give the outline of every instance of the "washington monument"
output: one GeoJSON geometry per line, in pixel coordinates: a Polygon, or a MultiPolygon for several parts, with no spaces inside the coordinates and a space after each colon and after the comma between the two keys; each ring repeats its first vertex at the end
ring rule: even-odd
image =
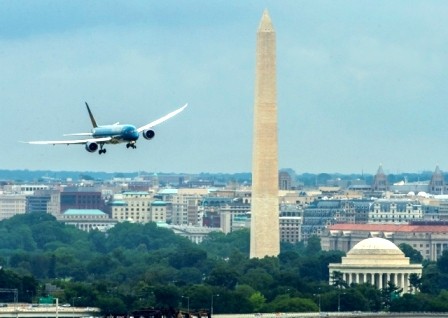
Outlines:
{"type": "Polygon", "coordinates": [[[278,173],[278,153],[276,87],[276,35],[267,10],[265,10],[261,19],[257,34],[255,91],[253,145],[251,219],[250,258],[262,258],[266,256],[277,256],[280,251],[279,228],[278,173]]]}

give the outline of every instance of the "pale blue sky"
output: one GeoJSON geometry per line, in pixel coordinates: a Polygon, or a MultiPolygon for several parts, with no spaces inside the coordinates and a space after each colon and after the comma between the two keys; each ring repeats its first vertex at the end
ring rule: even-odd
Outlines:
{"type": "Polygon", "coordinates": [[[277,65],[279,136],[279,166],[301,172],[375,172],[381,162],[386,172],[415,172],[434,169],[437,163],[442,170],[448,170],[448,129],[446,123],[448,92],[448,1],[230,1],[11,1],[0,1],[0,58],[1,142],[0,169],[32,169],[171,172],[251,172],[252,123],[255,64],[255,35],[263,10],[268,8],[277,34],[277,65]],[[99,123],[108,124],[118,121],[140,126],[188,102],[189,109],[159,126],[154,141],[139,140],[138,150],[128,150],[123,146],[109,146],[106,156],[86,152],[82,146],[41,146],[21,144],[19,140],[58,140],[64,133],[83,132],[91,129],[83,101],[88,101],[99,123]]]}

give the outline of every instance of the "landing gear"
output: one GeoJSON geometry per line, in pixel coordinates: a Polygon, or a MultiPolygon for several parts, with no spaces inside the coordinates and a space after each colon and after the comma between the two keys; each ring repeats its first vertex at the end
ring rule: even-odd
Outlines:
{"type": "Polygon", "coordinates": [[[136,143],[132,143],[130,142],[126,144],[126,148],[131,148],[135,149],[138,147],[134,144],[136,143]]]}
{"type": "Polygon", "coordinates": [[[106,153],[106,149],[103,149],[104,144],[100,144],[100,146],[99,155],[104,154],[106,153]]]}

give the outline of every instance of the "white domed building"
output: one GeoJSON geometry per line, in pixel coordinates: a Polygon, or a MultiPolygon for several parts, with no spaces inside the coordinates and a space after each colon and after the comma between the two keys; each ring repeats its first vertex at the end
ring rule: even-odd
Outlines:
{"type": "Polygon", "coordinates": [[[347,256],[342,258],[342,263],[333,263],[329,264],[330,284],[332,284],[331,278],[334,272],[340,272],[344,281],[348,284],[357,283],[355,284],[369,283],[380,289],[387,287],[387,282],[391,281],[398,287],[403,289],[403,293],[416,292],[411,289],[409,282],[409,278],[411,274],[416,274],[421,278],[422,270],[422,264],[410,264],[409,258],[392,242],[382,238],[374,237],[363,240],[355,245],[347,254],[347,256]]]}

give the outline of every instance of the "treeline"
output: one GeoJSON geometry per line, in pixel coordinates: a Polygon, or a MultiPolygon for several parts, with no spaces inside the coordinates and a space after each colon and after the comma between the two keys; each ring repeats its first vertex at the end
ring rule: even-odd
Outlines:
{"type": "MultiPolygon", "coordinates": [[[[304,311],[362,311],[390,310],[395,311],[448,311],[448,254],[444,254],[437,263],[424,263],[424,277],[412,283],[422,291],[415,294],[396,297],[394,285],[380,291],[367,284],[348,286],[342,282],[328,276],[328,263],[339,262],[344,254],[336,251],[326,252],[320,250],[320,240],[316,237],[310,238],[308,246],[283,244],[279,257],[269,257],[262,259],[249,259],[249,232],[244,230],[225,235],[221,233],[214,233],[200,245],[196,245],[166,229],[157,227],[154,223],[142,224],[120,223],[107,233],[93,232],[87,233],[58,222],[49,214],[24,214],[0,222],[0,287],[18,289],[19,301],[36,302],[41,297],[51,295],[59,298],[59,303],[69,303],[76,306],[98,306],[106,313],[126,313],[137,309],[150,307],[179,308],[186,310],[212,309],[216,313],[279,312],[304,311]]],[[[401,246],[405,253],[418,261],[420,256],[409,246],[401,246]]],[[[8,301],[6,294],[0,294],[0,301],[8,301]]]]}
{"type": "MultiPolygon", "coordinates": [[[[155,172],[132,172],[126,173],[86,171],[54,171],[46,170],[42,171],[36,170],[0,170],[0,184],[8,184],[10,179],[16,182],[47,182],[50,180],[65,180],[69,179],[76,180],[93,180],[97,181],[108,180],[115,178],[134,178],[142,174],[153,175],[155,172]]],[[[349,174],[333,173],[304,173],[296,174],[293,169],[281,169],[296,177],[294,181],[310,187],[322,185],[326,185],[328,180],[336,180],[338,179],[347,181],[362,180],[367,184],[371,184],[377,167],[373,167],[370,173],[353,173],[349,174]]],[[[251,172],[231,173],[209,173],[203,172],[198,174],[179,173],[178,176],[190,181],[199,180],[207,180],[212,181],[217,184],[227,184],[231,183],[244,184],[251,184],[251,172]]],[[[406,179],[409,182],[415,182],[421,180],[430,180],[434,171],[423,171],[418,173],[410,172],[397,173],[397,174],[390,173],[387,175],[388,183],[392,184],[406,179]]],[[[159,180],[163,180],[165,176],[172,176],[177,174],[158,172],[159,180]]]]}

